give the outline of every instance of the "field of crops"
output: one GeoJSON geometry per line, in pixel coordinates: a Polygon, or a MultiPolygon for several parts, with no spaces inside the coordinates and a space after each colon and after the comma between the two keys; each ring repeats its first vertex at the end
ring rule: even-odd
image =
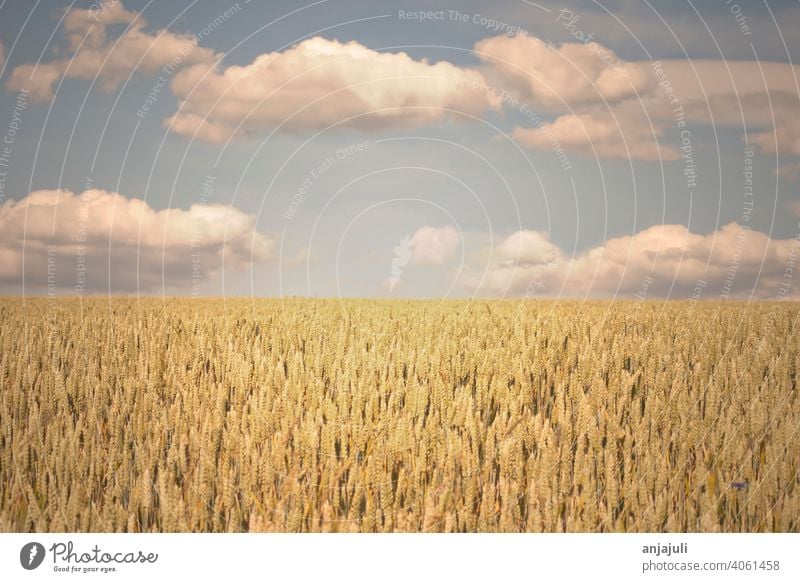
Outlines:
{"type": "Polygon", "coordinates": [[[0,299],[0,531],[20,531],[800,531],[800,429],[798,304],[500,301],[403,301],[280,299],[5,299],[0,299]]]}

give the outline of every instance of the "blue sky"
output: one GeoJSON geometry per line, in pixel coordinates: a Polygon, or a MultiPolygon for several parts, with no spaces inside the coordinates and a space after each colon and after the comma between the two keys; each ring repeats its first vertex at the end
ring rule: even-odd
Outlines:
{"type": "Polygon", "coordinates": [[[321,2],[98,2],[3,2],[0,6],[0,133],[11,139],[0,185],[0,291],[7,293],[133,293],[425,297],[612,296],[701,297],[788,298],[798,249],[800,124],[797,119],[800,5],[796,2],[439,2],[395,3],[328,0],[321,2]]]}

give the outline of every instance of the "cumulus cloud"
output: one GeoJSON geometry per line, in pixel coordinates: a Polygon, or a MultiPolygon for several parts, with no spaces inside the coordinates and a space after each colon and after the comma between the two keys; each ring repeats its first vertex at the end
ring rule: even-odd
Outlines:
{"type": "Polygon", "coordinates": [[[511,134],[524,146],[545,151],[554,149],[607,158],[655,160],[659,158],[669,160],[676,159],[678,155],[675,149],[658,144],[667,123],[650,118],[643,104],[658,101],[658,82],[647,63],[624,62],[612,50],[593,42],[554,45],[532,36],[500,36],[481,40],[474,47],[485,64],[487,77],[504,90],[511,93],[530,110],[542,110],[561,114],[552,121],[516,127],[511,134]]]}
{"type": "Polygon", "coordinates": [[[748,143],[759,147],[762,152],[780,157],[783,163],[779,171],[780,176],[793,180],[797,177],[800,152],[800,121],[796,114],[800,105],[800,97],[797,93],[783,90],[770,89],[745,94],[725,93],[712,95],[705,99],[689,100],[686,109],[688,118],[719,127],[721,126],[736,127],[748,133],[748,143]]]}
{"type": "Polygon", "coordinates": [[[797,117],[796,112],[800,106],[800,96],[785,90],[770,89],[741,94],[732,92],[712,94],[704,98],[693,98],[686,101],[685,110],[687,119],[719,127],[733,127],[749,132],[749,143],[757,145],[763,152],[785,156],[800,156],[800,122],[797,117]]]}
{"type": "Polygon", "coordinates": [[[453,227],[448,225],[438,227],[426,225],[417,229],[413,234],[404,236],[394,248],[391,264],[391,275],[381,282],[381,286],[392,292],[401,284],[401,279],[408,265],[441,265],[447,262],[454,254],[460,242],[459,232],[453,227]]]}
{"type": "Polygon", "coordinates": [[[760,146],[763,151],[773,154],[777,153],[786,156],[800,156],[800,122],[794,117],[782,117],[777,126],[769,130],[756,133],[752,138],[752,142],[760,146]]]}
{"type": "Polygon", "coordinates": [[[496,86],[512,94],[531,109],[556,114],[556,118],[548,123],[517,127],[513,134],[526,147],[551,151],[556,143],[564,151],[607,158],[660,159],[673,160],[679,157],[677,150],[660,142],[665,130],[674,127],[676,102],[683,107],[686,121],[742,128],[751,133],[753,142],[766,152],[789,156],[800,156],[800,124],[793,113],[798,108],[797,81],[800,76],[800,68],[784,63],[702,59],[629,62],[621,59],[608,48],[593,42],[555,45],[531,36],[499,36],[482,40],[474,46],[484,64],[483,74],[496,86]],[[673,103],[666,98],[665,84],[673,92],[673,103]]]}
{"type": "Polygon", "coordinates": [[[647,94],[657,87],[654,77],[647,70],[646,65],[623,61],[610,49],[596,43],[568,43],[553,45],[535,37],[527,36],[496,36],[479,41],[475,46],[478,55],[494,73],[502,87],[509,86],[519,90],[521,98],[533,105],[559,110],[599,102],[613,103],[647,94]]]}
{"type": "Polygon", "coordinates": [[[414,125],[438,121],[447,117],[445,108],[476,115],[491,107],[499,107],[499,98],[484,91],[485,81],[479,72],[460,68],[445,61],[434,63],[415,60],[405,53],[385,53],[372,50],[354,41],[346,43],[316,37],[304,41],[284,51],[263,54],[248,65],[223,68],[200,65],[186,68],[176,75],[170,88],[181,101],[179,112],[166,122],[173,132],[214,142],[226,140],[236,133],[247,135],[283,124],[288,129],[325,127],[353,116],[363,116],[352,121],[350,125],[368,129],[414,125]]]}
{"type": "Polygon", "coordinates": [[[167,69],[169,73],[183,66],[216,60],[215,53],[211,49],[199,47],[194,36],[178,34],[163,30],[150,33],[145,30],[147,24],[144,18],[136,12],[126,10],[121,2],[106,3],[101,10],[70,8],[62,22],[70,56],[43,63],[21,65],[14,68],[7,83],[7,87],[12,90],[29,89],[34,98],[40,100],[52,99],[55,83],[62,77],[97,80],[101,88],[108,91],[114,90],[136,71],[151,74],[167,69]],[[114,39],[110,33],[115,26],[125,26],[124,32],[114,39]]]}
{"type": "Polygon", "coordinates": [[[781,92],[792,94],[797,92],[797,81],[800,77],[800,67],[786,63],[754,60],[684,59],[669,59],[659,61],[660,66],[673,89],[683,102],[694,99],[706,99],[720,95],[737,95],[741,96],[756,95],[768,90],[774,93],[781,92]]]}
{"type": "Polygon", "coordinates": [[[596,155],[601,158],[656,160],[675,160],[681,156],[675,147],[659,143],[658,139],[663,133],[663,127],[657,122],[652,123],[645,115],[631,115],[627,113],[594,112],[581,114],[568,114],[560,116],[550,123],[544,123],[538,127],[528,128],[516,127],[512,133],[513,137],[526,147],[543,150],[552,150],[555,143],[565,150],[587,155],[596,155]]]}
{"type": "MultiPolygon", "coordinates": [[[[580,296],[635,296],[684,298],[691,297],[699,288],[705,297],[740,296],[774,297],[788,293],[781,288],[792,281],[784,276],[800,253],[800,239],[773,240],[768,235],[731,223],[707,235],[692,233],[683,225],[657,225],[635,234],[611,239],[576,256],[569,256],[550,241],[546,233],[523,231],[512,234],[494,249],[493,258],[485,274],[482,269],[470,268],[461,282],[465,287],[488,295],[535,296],[539,295],[580,296]]],[[[796,289],[788,294],[796,297],[796,289]]]]}
{"type": "Polygon", "coordinates": [[[412,253],[411,262],[419,264],[434,265],[442,264],[453,256],[458,246],[460,238],[458,231],[452,226],[446,225],[441,227],[425,226],[416,230],[410,240],[410,246],[412,253]]]}
{"type": "MultiPolygon", "coordinates": [[[[800,68],[784,63],[750,61],[680,60],[663,62],[663,72],[683,106],[687,121],[719,127],[733,127],[748,132],[749,142],[758,146],[763,152],[785,156],[800,156],[800,126],[796,114],[800,101],[797,91],[800,68]]],[[[672,113],[669,107],[659,108],[657,102],[648,102],[648,109],[655,118],[668,119],[672,113]]]]}
{"type": "Polygon", "coordinates": [[[550,263],[560,256],[560,251],[556,245],[549,241],[548,234],[536,231],[523,230],[514,233],[503,240],[494,250],[494,256],[499,266],[506,267],[517,265],[522,266],[540,265],[550,263]]]}
{"type": "MultiPolygon", "coordinates": [[[[219,54],[198,45],[198,37],[161,30],[151,31],[140,13],[126,9],[122,2],[105,2],[100,9],[68,8],[63,21],[65,47],[53,61],[18,65],[8,74],[7,89],[30,91],[33,99],[48,100],[62,76],[96,81],[100,88],[111,92],[133,74],[159,75],[166,72],[180,107],[164,124],[177,134],[221,144],[235,135],[251,135],[281,126],[288,130],[322,128],[352,118],[346,125],[363,129],[383,129],[436,123],[451,116],[448,110],[479,116],[488,109],[514,111],[508,96],[549,118],[547,123],[523,123],[512,132],[522,145],[547,151],[556,145],[565,151],[605,158],[677,159],[676,150],[661,143],[664,132],[675,126],[674,104],[668,102],[660,82],[667,82],[684,107],[687,121],[718,125],[744,125],[762,151],[797,158],[800,154],[800,123],[796,122],[798,68],[786,63],[677,59],[660,61],[657,73],[650,61],[625,61],[610,49],[595,42],[550,43],[532,36],[494,36],[478,41],[473,48],[482,65],[469,69],[444,61],[415,60],[404,52],[378,52],[356,42],[345,43],[319,37],[308,39],[286,50],[259,55],[248,65],[221,66],[219,54]]],[[[0,66],[5,59],[5,49],[0,43],[0,66]]]]}
{"type": "Polygon", "coordinates": [[[274,257],[274,241],[255,231],[255,217],[234,208],[218,205],[192,205],[188,210],[178,209],[155,210],[142,200],[96,189],[77,194],[67,190],[45,190],[33,192],[19,201],[9,200],[0,207],[0,282],[18,284],[24,279],[26,285],[34,288],[50,284],[67,291],[82,287],[88,291],[149,291],[161,288],[189,288],[205,279],[216,277],[223,269],[243,270],[274,257]]]}

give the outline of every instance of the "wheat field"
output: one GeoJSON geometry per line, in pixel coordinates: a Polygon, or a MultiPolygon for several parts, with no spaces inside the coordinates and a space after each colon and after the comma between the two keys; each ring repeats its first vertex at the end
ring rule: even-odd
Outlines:
{"type": "Polygon", "coordinates": [[[791,303],[323,300],[301,299],[19,299],[1,298],[0,529],[4,531],[284,531],[413,532],[800,531],[800,404],[796,382],[800,361],[797,328],[800,305],[791,303]]]}

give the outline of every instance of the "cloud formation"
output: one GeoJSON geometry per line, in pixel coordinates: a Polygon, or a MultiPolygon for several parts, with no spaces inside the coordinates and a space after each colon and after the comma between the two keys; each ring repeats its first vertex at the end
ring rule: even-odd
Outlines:
{"type": "Polygon", "coordinates": [[[699,293],[708,298],[731,296],[773,298],[779,295],[798,296],[796,284],[790,292],[784,288],[791,283],[794,266],[800,256],[800,239],[775,240],[766,235],[733,222],[705,235],[692,233],[683,225],[657,225],[630,236],[609,239],[603,244],[573,257],[569,256],[550,241],[546,233],[527,231],[514,233],[496,246],[487,272],[473,267],[461,281],[465,287],[486,295],[533,296],[639,296],[653,298],[688,298],[699,293]]]}
{"type": "Polygon", "coordinates": [[[82,287],[85,291],[144,292],[164,288],[189,288],[206,279],[216,277],[223,269],[246,270],[254,264],[274,258],[275,241],[255,231],[255,217],[230,206],[194,204],[188,210],[176,209],[155,210],[142,200],[96,189],[77,194],[67,190],[44,190],[33,192],[20,201],[8,200],[0,209],[0,283],[20,284],[24,277],[26,286],[37,288],[50,284],[67,291],[82,287]]]}
{"type": "Polygon", "coordinates": [[[478,115],[490,107],[499,107],[499,99],[481,90],[485,83],[480,73],[460,68],[445,61],[434,63],[414,60],[404,52],[386,53],[372,50],[354,41],[346,43],[316,37],[304,41],[284,51],[263,54],[248,65],[223,68],[198,65],[186,68],[174,77],[171,88],[180,101],[180,111],[166,122],[173,132],[213,142],[222,142],[237,133],[244,135],[273,128],[279,125],[288,129],[322,128],[354,116],[360,116],[349,124],[367,130],[432,123],[448,117],[446,109],[478,115]]]}
{"type": "Polygon", "coordinates": [[[759,145],[763,152],[774,154],[779,154],[785,156],[800,156],[800,120],[797,119],[796,112],[791,116],[785,116],[781,115],[780,124],[770,130],[756,133],[752,138],[752,142],[759,145]]]}
{"type": "Polygon", "coordinates": [[[581,114],[568,114],[560,116],[551,123],[545,123],[538,127],[528,128],[516,127],[512,133],[513,137],[523,145],[529,148],[552,151],[554,140],[566,151],[612,159],[669,160],[679,159],[680,155],[676,148],[658,142],[664,131],[663,126],[641,114],[637,115],[624,112],[614,113],[601,111],[581,114]]]}
{"type": "Polygon", "coordinates": [[[516,127],[513,134],[523,146],[550,151],[556,141],[564,151],[607,158],[674,161],[680,157],[676,148],[663,141],[665,130],[675,127],[676,106],[682,106],[685,120],[706,125],[739,127],[752,133],[753,141],[766,152],[786,156],[800,156],[800,124],[793,113],[799,105],[797,91],[800,69],[789,64],[751,61],[725,61],[708,59],[625,62],[609,49],[595,42],[552,44],[531,36],[498,36],[477,42],[475,48],[484,63],[484,73],[499,90],[510,92],[530,109],[548,111],[558,116],[552,122],[516,127]]]}
{"type": "MultiPolygon", "coordinates": [[[[106,2],[100,8],[68,9],[63,19],[64,50],[51,62],[21,64],[10,71],[6,85],[11,91],[28,90],[36,101],[50,99],[61,77],[91,80],[105,91],[115,90],[134,73],[171,77],[170,89],[179,102],[179,111],[163,122],[171,131],[192,138],[217,143],[282,127],[289,130],[319,129],[348,120],[347,127],[376,130],[433,124],[462,113],[479,116],[488,110],[535,111],[546,119],[519,123],[512,133],[523,146],[544,151],[554,149],[604,158],[650,160],[677,160],[677,149],[663,142],[668,130],[675,127],[674,103],[665,98],[666,84],[684,107],[686,120],[707,125],[741,126],[764,152],[790,158],[785,167],[795,169],[800,152],[800,124],[796,116],[800,69],[788,63],[705,59],[671,59],[657,62],[623,60],[614,51],[581,34],[564,13],[557,20],[578,41],[556,44],[528,35],[501,35],[480,39],[473,47],[480,65],[469,69],[444,61],[415,60],[403,52],[379,52],[354,41],[345,43],[320,37],[307,39],[287,49],[260,55],[247,65],[220,66],[222,55],[198,45],[199,36],[150,29],[142,15],[118,2],[106,2]]],[[[0,43],[0,67],[5,59],[5,49],[0,43]]]]}
{"type": "MultiPolygon", "coordinates": [[[[800,105],[797,89],[800,78],[800,68],[786,63],[750,61],[701,60],[673,60],[661,62],[664,82],[669,84],[682,108],[686,121],[720,128],[725,127],[737,128],[748,135],[748,143],[757,145],[765,153],[791,157],[800,155],[800,124],[795,113],[800,105]]],[[[669,124],[674,114],[674,103],[671,108],[666,102],[653,99],[646,102],[647,110],[656,122],[669,124]]]]}
{"type": "Polygon", "coordinates": [[[63,22],[63,26],[70,56],[39,64],[24,64],[13,68],[6,86],[11,90],[28,89],[34,98],[41,101],[52,99],[55,84],[61,77],[97,80],[101,89],[108,91],[116,90],[134,71],[152,75],[166,68],[171,70],[184,66],[203,62],[210,63],[216,59],[214,51],[198,46],[195,36],[178,34],[163,30],[150,33],[145,30],[148,22],[137,12],[126,10],[121,2],[105,3],[102,10],[69,8],[63,22]],[[112,39],[111,27],[125,26],[124,33],[112,39]]]}
{"type": "Polygon", "coordinates": [[[460,239],[458,231],[450,225],[440,227],[424,226],[416,230],[410,240],[410,248],[412,252],[411,263],[429,265],[439,265],[445,262],[453,256],[458,246],[460,239]]]}
{"type": "Polygon", "coordinates": [[[408,265],[442,265],[452,258],[461,240],[460,234],[453,226],[447,225],[438,227],[426,225],[417,229],[413,234],[404,236],[393,249],[393,255],[391,263],[391,275],[382,281],[381,286],[391,292],[401,283],[401,279],[408,265]]]}
{"type": "Polygon", "coordinates": [[[643,65],[623,61],[610,49],[594,42],[554,45],[532,36],[512,36],[502,35],[481,40],[475,44],[476,55],[487,64],[502,88],[510,87],[520,91],[520,98],[535,106],[557,111],[600,102],[612,104],[626,99],[637,98],[656,89],[656,81],[643,65]]]}
{"type": "Polygon", "coordinates": [[[485,62],[486,76],[503,91],[512,93],[527,110],[541,110],[559,114],[554,120],[515,128],[511,134],[525,147],[547,151],[556,145],[565,151],[604,158],[655,160],[661,158],[669,160],[678,158],[676,151],[658,143],[665,125],[650,119],[642,106],[634,106],[641,101],[651,101],[657,96],[658,82],[647,63],[624,62],[610,49],[595,42],[551,44],[532,36],[499,36],[479,41],[475,46],[478,56],[485,62]]]}

